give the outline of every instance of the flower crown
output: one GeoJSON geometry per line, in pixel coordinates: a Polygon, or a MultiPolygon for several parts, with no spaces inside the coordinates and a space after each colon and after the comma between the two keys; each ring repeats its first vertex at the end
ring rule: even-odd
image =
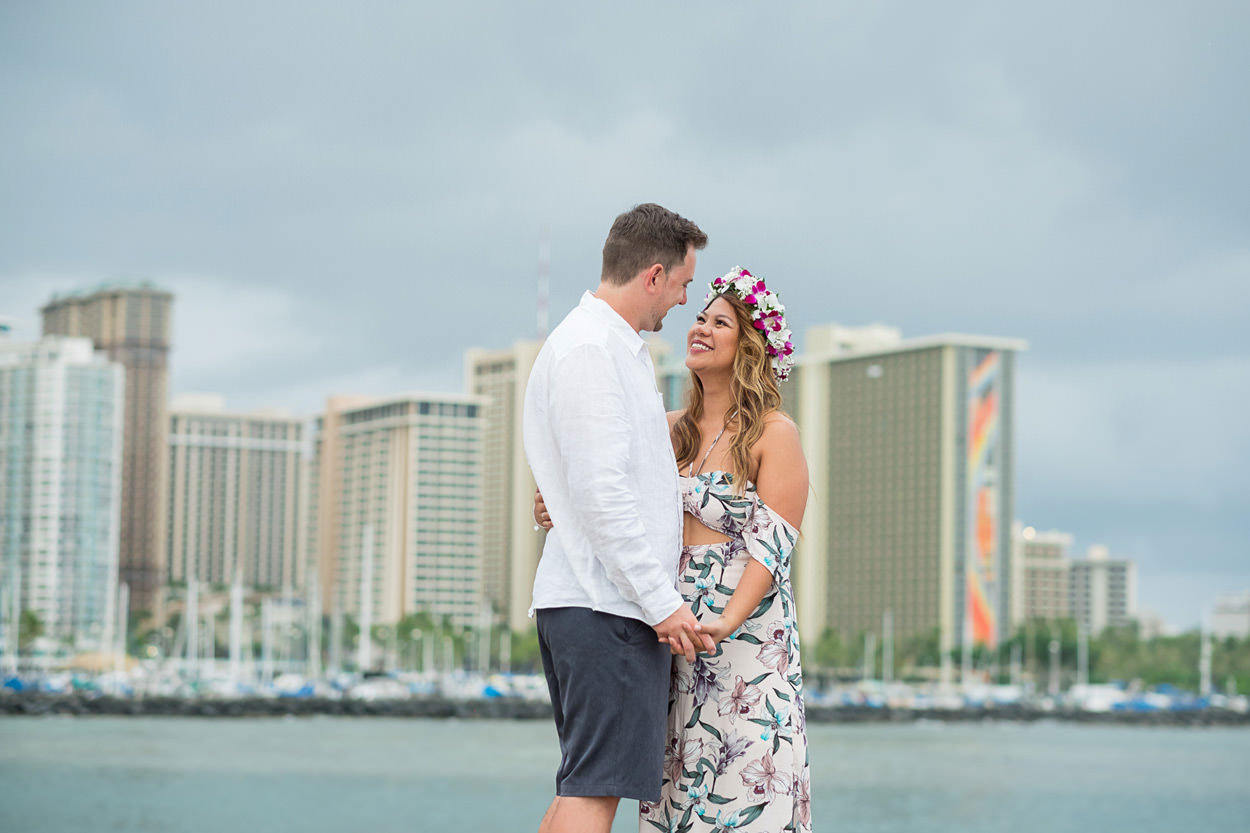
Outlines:
{"type": "Polygon", "coordinates": [[[709,292],[704,301],[704,308],[718,295],[733,292],[751,311],[753,326],[764,335],[766,343],[766,351],[771,358],[772,367],[778,382],[786,381],[794,364],[792,334],[786,325],[785,308],[779,301],[777,295],[767,288],[763,279],[736,265],[729,273],[712,281],[709,292]]]}

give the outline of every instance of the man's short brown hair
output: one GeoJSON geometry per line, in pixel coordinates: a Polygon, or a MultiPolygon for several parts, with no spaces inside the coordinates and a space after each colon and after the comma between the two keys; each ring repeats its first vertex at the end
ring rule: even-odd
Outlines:
{"type": "Polygon", "coordinates": [[[654,203],[640,204],[616,217],[604,244],[601,280],[614,285],[625,285],[641,271],[657,263],[667,271],[684,262],[688,249],[702,250],[707,244],[709,238],[696,224],[654,203]]]}

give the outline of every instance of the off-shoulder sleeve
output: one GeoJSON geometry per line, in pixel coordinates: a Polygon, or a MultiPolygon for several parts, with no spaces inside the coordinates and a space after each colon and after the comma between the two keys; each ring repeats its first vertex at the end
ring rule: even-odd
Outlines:
{"type": "Polygon", "coordinates": [[[769,509],[765,503],[752,491],[752,512],[742,531],[745,546],[750,556],[761,563],[771,571],[775,582],[780,584],[789,579],[792,553],[798,538],[798,531],[782,517],[769,509]]]}

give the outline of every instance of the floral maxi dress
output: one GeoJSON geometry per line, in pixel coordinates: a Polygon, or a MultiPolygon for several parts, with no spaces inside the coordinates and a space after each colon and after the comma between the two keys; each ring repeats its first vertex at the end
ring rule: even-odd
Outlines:
{"type": "Polygon", "coordinates": [[[763,503],[748,480],[741,495],[734,494],[732,474],[716,471],[680,478],[684,509],[731,540],[722,543],[683,547],[679,572],[679,588],[697,619],[719,616],[752,557],[773,572],[773,586],[739,629],[719,645],[716,655],[697,657],[694,663],[674,656],[661,800],[640,803],[640,833],[717,833],[724,830],[811,833],[809,775],[798,636],[790,574],[790,558],[798,532],[763,503]]]}

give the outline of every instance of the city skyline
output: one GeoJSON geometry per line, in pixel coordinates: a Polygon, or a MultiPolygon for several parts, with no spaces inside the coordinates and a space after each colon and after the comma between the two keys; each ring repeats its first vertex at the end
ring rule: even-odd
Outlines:
{"type": "MultiPolygon", "coordinates": [[[[385,393],[332,393],[323,395],[320,406],[308,411],[289,407],[282,403],[259,403],[248,409],[230,408],[231,412],[239,416],[281,415],[311,427],[321,419],[327,403],[340,396],[367,402],[410,396],[455,397],[465,392],[462,388],[450,390],[408,390],[385,393]]],[[[862,345],[849,342],[838,349],[848,351],[847,358],[854,359],[865,349],[869,355],[876,349],[896,350],[891,340],[902,336],[893,328],[879,323],[858,330],[842,328],[839,324],[810,328],[806,336],[815,336],[816,356],[822,353],[824,344],[838,332],[855,333],[855,339],[867,339],[862,345]],[[871,341],[885,338],[885,342],[873,348],[871,341]]],[[[1147,603],[1141,605],[1141,614],[1145,616],[1160,615],[1167,627],[1185,629],[1199,626],[1203,617],[1209,616],[1218,597],[1239,591],[1235,585],[1219,590],[1207,600],[1202,601],[1191,624],[1167,615],[1167,610],[1154,607],[1147,603]]],[[[671,345],[660,336],[652,335],[649,344],[659,364],[668,369],[658,381],[663,391],[671,386],[670,376],[674,359],[671,345]]],[[[471,347],[465,352],[466,379],[475,361],[481,358],[512,353],[525,346],[525,351],[535,350],[538,342],[522,339],[506,351],[486,351],[479,347],[471,347]]],[[[217,401],[224,407],[224,399],[219,393],[187,392],[174,395],[171,405],[181,399],[188,401],[207,398],[217,401]]],[[[953,336],[945,335],[907,339],[907,345],[947,339],[981,339],[981,336],[953,336]]],[[[1094,538],[1080,543],[1080,547],[1107,550],[1104,539],[1094,538]]],[[[517,594],[511,605],[514,609],[521,599],[528,599],[527,588],[517,587],[512,591],[517,594]]],[[[1116,550],[1115,557],[1136,562],[1135,553],[1116,550]]],[[[796,354],[801,363],[810,359],[810,351],[802,349],[796,354]]],[[[1008,528],[1014,522],[1023,522],[1018,511],[1014,519],[1005,519],[1008,528]]],[[[1026,349],[1014,358],[1017,363],[1029,353],[1026,349]]],[[[1047,523],[1062,527],[1062,519],[1053,519],[1047,523]]],[[[71,294],[83,294],[93,291],[88,287],[71,294]]],[[[679,385],[672,391],[679,396],[682,389],[679,385]]],[[[800,343],[801,349],[809,346],[804,338],[800,343]]],[[[792,405],[786,405],[790,411],[797,411],[792,405]]],[[[524,479],[533,480],[527,471],[524,479]]],[[[514,615],[512,625],[518,625],[514,615]]],[[[513,569],[509,560],[507,570],[513,569]]],[[[1071,534],[1063,527],[1063,534],[1071,534]]],[[[786,389],[788,395],[794,391],[786,389]]]]}
{"type": "MultiPolygon", "coordinates": [[[[1017,574],[1022,569],[1031,569],[1018,561],[1025,553],[1016,550],[1022,524],[1011,520],[1013,479],[1010,459],[1014,456],[1011,425],[1014,408],[1010,391],[1014,388],[1012,370],[1015,352],[1028,349],[1023,341],[951,334],[904,340],[896,329],[880,325],[856,329],[835,325],[817,329],[810,333],[808,353],[796,353],[798,365],[786,387],[783,407],[798,420],[814,471],[826,471],[827,484],[819,488],[830,491],[827,500],[816,499],[813,506],[828,517],[813,518],[813,523],[804,525],[805,551],[817,556],[802,558],[796,584],[803,589],[805,627],[812,634],[819,633],[827,621],[843,634],[861,629],[874,630],[875,610],[901,609],[895,632],[905,638],[924,629],[907,619],[918,611],[908,610],[906,605],[881,601],[896,594],[937,593],[937,598],[953,597],[943,603],[942,641],[948,648],[966,638],[975,642],[1005,640],[1021,622],[1040,614],[1029,610],[1032,603],[1017,595],[1025,588],[1017,574]],[[990,516],[982,517],[987,507],[979,504],[975,521],[979,529],[987,519],[990,525],[981,531],[999,540],[988,544],[978,532],[980,557],[989,571],[993,599],[981,598],[990,607],[980,612],[987,630],[983,634],[972,629],[961,637],[956,632],[966,612],[962,592],[952,592],[951,575],[928,586],[926,581],[903,581],[903,576],[915,578],[927,569],[946,576],[953,567],[956,587],[961,589],[965,566],[973,563],[971,555],[963,555],[970,546],[961,540],[939,544],[934,538],[904,559],[919,557],[919,561],[895,571],[896,579],[871,591],[881,597],[863,610],[850,613],[844,601],[837,601],[850,593],[848,598],[857,598],[870,588],[862,587],[852,593],[853,577],[858,571],[879,572],[886,550],[898,544],[885,529],[870,533],[860,542],[848,546],[830,535],[837,529],[856,530],[855,535],[864,538],[870,515],[893,532],[901,519],[906,524],[937,522],[938,516],[931,513],[950,498],[948,476],[955,474],[954,470],[939,478],[931,466],[930,477],[910,484],[896,475],[913,470],[927,470],[923,460],[915,459],[916,447],[889,450],[889,446],[901,441],[904,446],[913,446],[917,438],[929,436],[933,428],[943,424],[941,445],[952,444],[945,457],[961,443],[962,431],[948,421],[974,423],[994,437],[990,443],[969,435],[969,455],[974,445],[978,450],[973,456],[980,460],[986,448],[993,448],[986,459],[993,461],[992,470],[1005,465],[1004,476],[992,475],[989,482],[1002,492],[999,498],[991,496],[991,505],[1002,503],[1002,513],[991,509],[990,516]],[[956,364],[964,368],[965,381],[949,379],[938,387],[968,385],[968,397],[977,392],[976,420],[971,410],[958,417],[955,413],[939,416],[918,411],[916,397],[932,399],[938,376],[949,376],[956,364]],[[883,448],[894,461],[880,472],[884,476],[875,486],[836,475],[848,461],[830,457],[829,450],[836,446],[858,455],[865,442],[883,448]],[[847,413],[858,413],[859,433],[842,431],[836,419],[830,422],[836,434],[815,437],[802,426],[829,420],[827,400],[832,390],[822,368],[828,361],[850,369],[849,377],[844,372],[834,400],[847,413]],[[895,380],[895,368],[884,372],[884,363],[919,352],[949,351],[950,367],[929,379],[923,379],[914,372],[895,380]],[[867,405],[845,395],[874,389],[878,393],[883,375],[893,379],[891,387],[898,401],[907,403],[899,415],[910,430],[897,436],[884,430],[894,420],[882,409],[879,395],[867,405]],[[898,501],[888,496],[895,491],[916,491],[930,496],[897,518],[898,501]],[[864,547],[884,547],[869,561],[862,559],[864,547]],[[992,409],[996,416],[988,422],[983,419],[985,402],[997,403],[992,409]],[[931,553],[941,550],[943,567],[938,569],[931,553]],[[1005,365],[1005,383],[996,382],[999,365],[1005,365]],[[829,557],[835,550],[843,552],[839,566],[829,557]],[[826,574],[837,573],[843,579],[826,584],[826,574]],[[866,372],[868,387],[858,388],[866,372]],[[800,381],[814,372],[813,382],[800,381]],[[865,422],[865,413],[876,410],[865,422]],[[949,497],[937,500],[938,492],[949,497]],[[997,411],[1002,410],[1001,426],[997,411]]],[[[477,533],[487,545],[482,556],[487,556],[494,551],[482,567],[481,602],[515,630],[525,628],[525,620],[520,613],[528,606],[528,591],[541,539],[530,535],[530,497],[535,483],[525,464],[519,438],[509,438],[517,429],[514,413],[519,406],[516,400],[541,341],[520,341],[510,351],[485,351],[471,348],[465,355],[466,377],[474,379],[468,398],[462,393],[398,393],[383,397],[353,395],[328,397],[328,412],[310,417],[290,414],[287,408],[268,408],[242,413],[226,411],[223,397],[214,394],[183,394],[168,405],[171,427],[168,439],[172,465],[178,472],[187,467],[184,446],[200,446],[216,457],[228,447],[236,453],[252,447],[233,435],[240,431],[284,434],[294,430],[296,439],[274,444],[272,437],[256,446],[255,451],[277,451],[278,444],[290,458],[284,479],[300,481],[299,489],[328,490],[327,505],[339,505],[340,498],[336,497],[351,477],[341,484],[336,476],[328,482],[318,474],[321,440],[316,435],[308,443],[297,438],[309,428],[322,435],[329,414],[337,414],[344,408],[382,414],[385,421],[399,401],[476,402],[484,417],[477,453],[491,461],[479,505],[497,503],[501,511],[498,521],[489,520],[484,512],[477,533]],[[492,540],[501,534],[499,525],[515,527],[506,540],[492,540]],[[491,483],[515,481],[509,486],[491,491],[491,483]],[[309,483],[304,485],[305,475],[294,473],[307,468],[309,483]],[[511,474],[491,468],[500,465],[513,472],[511,474]]],[[[335,556],[317,552],[320,546],[315,543],[306,552],[291,550],[265,568],[282,572],[286,579],[259,582],[272,588],[316,590],[297,577],[306,561],[308,569],[337,572],[344,569],[335,556]]],[[[657,384],[669,408],[686,396],[687,378],[679,356],[672,355],[671,346],[655,338],[648,343],[657,356],[657,384]]],[[[322,501],[314,497],[310,506],[315,507],[302,521],[297,522],[294,503],[272,517],[254,519],[282,538],[281,527],[302,524],[314,540],[324,523],[336,524],[332,519],[320,516],[315,508],[322,501]]],[[[1116,558],[1117,570],[1126,569],[1133,587],[1127,589],[1121,586],[1118,597],[1119,613],[1113,614],[1112,625],[1137,620],[1134,559],[1116,558]]],[[[210,463],[208,457],[201,462],[218,474],[186,481],[186,489],[207,495],[223,487],[218,475],[229,474],[232,466],[223,457],[210,463]]],[[[1078,603],[1076,571],[1086,569],[1090,563],[1107,560],[1107,546],[1091,545],[1086,561],[1064,559],[1064,576],[1071,570],[1073,604],[1078,603]]],[[[243,549],[244,525],[230,531],[229,523],[223,527],[220,519],[202,528],[192,520],[198,538],[207,535],[212,538],[224,531],[235,537],[235,544],[218,541],[217,547],[243,549]]],[[[192,519],[200,511],[220,514],[225,504],[213,510],[205,503],[192,511],[176,485],[171,506],[176,508],[172,516],[182,520],[184,515],[192,519]]],[[[187,554],[171,538],[167,555],[171,581],[182,577],[177,562],[185,571],[187,554]]],[[[223,551],[213,554],[211,547],[203,554],[213,562],[219,584],[223,584],[232,566],[222,561],[223,551]]],[[[959,516],[968,514],[972,505],[958,500],[942,512],[954,511],[954,527],[966,526],[959,516]]],[[[1082,604],[1107,597],[1106,589],[1085,589],[1082,604]]],[[[1060,536],[1065,552],[1073,537],[1057,530],[1042,535],[1044,539],[1060,536]]],[[[1155,629],[1155,611],[1142,610],[1143,628],[1155,629]]],[[[327,599],[337,581],[325,574],[320,589],[327,599]]],[[[425,452],[456,457],[458,452],[430,445],[425,452]]],[[[243,569],[250,573],[257,565],[251,563],[257,552],[243,557],[243,569]]],[[[247,502],[269,502],[267,495],[253,490],[247,502]]],[[[954,407],[965,396],[956,391],[953,398],[939,411],[954,407]]],[[[1100,624],[1091,629],[1097,634],[1106,623],[1106,613],[1094,615],[1100,624]]],[[[982,482],[980,475],[973,478],[970,470],[955,479],[982,482]]],[[[477,603],[469,604],[466,621],[476,617],[477,603]]],[[[1064,610],[1056,614],[1063,619],[1066,615],[1067,579],[1064,579],[1064,610]]],[[[460,410],[454,406],[421,406],[424,414],[430,408],[460,410]]],[[[933,621],[933,610],[920,614],[921,620],[933,621]]],[[[400,492],[386,500],[406,501],[400,492]]],[[[173,478],[175,485],[187,480],[183,474],[173,478]]],[[[8,341],[15,349],[33,349],[8,341]]],[[[854,467],[862,477],[862,459],[854,467]]],[[[245,467],[240,459],[233,464],[241,470],[245,467]]],[[[105,361],[105,353],[97,353],[95,359],[105,361]]],[[[1210,616],[1210,608],[1204,608],[1203,616],[1210,616]]],[[[892,558],[903,552],[890,550],[892,558]]],[[[242,501],[235,511],[244,512],[242,501]]],[[[200,575],[211,583],[211,576],[200,575]]],[[[957,484],[955,493],[964,489],[957,484]]]]}
{"type": "MultiPolygon", "coordinates": [[[[1185,628],[1218,596],[1250,586],[1250,558],[1240,520],[1250,513],[1250,429],[1241,418],[1249,389],[1250,251],[1244,238],[1250,123],[1235,102],[1250,59],[1241,42],[1249,11],[1219,2],[1169,6],[1116,3],[1005,10],[969,3],[943,7],[798,5],[787,16],[756,8],[664,7],[665,26],[636,9],[400,8],[368,4],[338,11],[268,3],[240,27],[228,4],[211,10],[78,6],[72,15],[26,6],[0,11],[0,98],[15,127],[0,166],[0,312],[18,316],[17,340],[38,338],[38,309],[53,295],[123,276],[147,278],[177,294],[170,393],[221,392],[234,410],[277,406],[310,416],[334,393],[463,392],[462,357],[467,348],[501,349],[534,335],[541,229],[550,241],[550,320],[554,325],[598,275],[598,251],[611,218],[637,201],[656,200],[698,221],[712,237],[695,274],[699,285],[738,262],[768,277],[788,307],[796,334],[826,322],[897,324],[907,336],[968,331],[1028,340],[1018,363],[1016,514],[1024,524],[1072,532],[1078,551],[1098,542],[1139,564],[1142,606],[1185,628]],[[639,43],[659,61],[633,60],[639,43]]],[[[679,345],[699,294],[672,313],[662,337],[679,345]]]]}

